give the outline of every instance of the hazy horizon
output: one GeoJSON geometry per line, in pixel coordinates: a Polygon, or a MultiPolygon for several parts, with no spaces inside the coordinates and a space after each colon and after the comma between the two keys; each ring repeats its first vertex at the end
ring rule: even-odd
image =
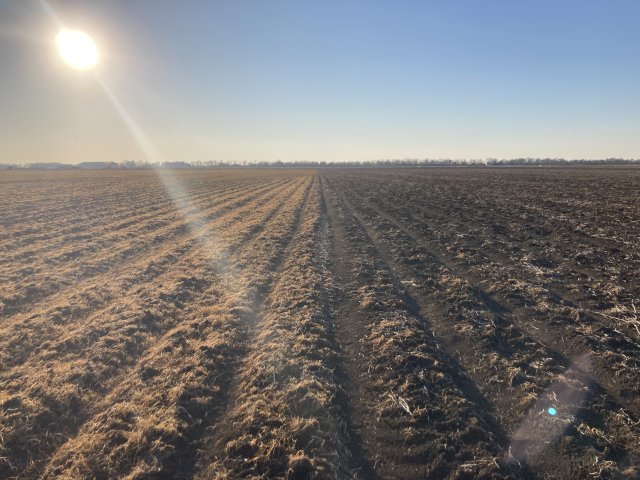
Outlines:
{"type": "Polygon", "coordinates": [[[102,56],[95,72],[76,72],[60,62],[53,41],[59,27],[39,1],[11,0],[0,4],[0,100],[4,107],[0,116],[1,163],[112,161],[362,161],[386,158],[521,158],[532,157],[597,159],[640,157],[640,89],[640,31],[635,27],[640,17],[640,4],[632,1],[609,3],[590,1],[491,2],[325,2],[319,3],[271,2],[67,1],[47,1],[65,27],[81,29],[94,36],[102,56]],[[125,112],[124,116],[99,84],[107,84],[125,112]]]}

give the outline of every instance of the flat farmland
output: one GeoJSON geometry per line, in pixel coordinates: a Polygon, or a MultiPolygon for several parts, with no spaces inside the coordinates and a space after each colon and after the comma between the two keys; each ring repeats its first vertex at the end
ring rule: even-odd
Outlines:
{"type": "Polygon", "coordinates": [[[0,479],[441,479],[640,478],[640,168],[426,168],[422,169],[312,169],[84,171],[0,171],[0,479]]]}

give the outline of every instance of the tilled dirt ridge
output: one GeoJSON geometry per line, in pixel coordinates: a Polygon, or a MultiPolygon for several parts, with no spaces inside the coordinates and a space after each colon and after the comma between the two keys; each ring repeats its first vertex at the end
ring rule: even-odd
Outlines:
{"type": "Polygon", "coordinates": [[[435,169],[225,170],[110,172],[5,172],[0,183],[0,478],[15,479],[479,479],[640,479],[640,269],[640,169],[548,169],[435,169]]]}

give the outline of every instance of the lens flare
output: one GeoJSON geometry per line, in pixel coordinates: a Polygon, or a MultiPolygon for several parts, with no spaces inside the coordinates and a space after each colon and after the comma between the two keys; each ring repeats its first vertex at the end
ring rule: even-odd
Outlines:
{"type": "Polygon", "coordinates": [[[535,463],[539,455],[547,448],[563,436],[564,432],[577,420],[577,414],[588,399],[591,391],[589,386],[592,379],[592,369],[589,354],[584,354],[573,361],[569,366],[545,391],[540,393],[537,400],[532,406],[520,426],[513,434],[507,456],[508,461],[535,463]],[[549,405],[560,405],[560,412],[554,407],[549,405]]]}
{"type": "Polygon", "coordinates": [[[63,61],[71,67],[77,70],[90,70],[96,66],[99,58],[97,46],[91,37],[87,33],[80,31],[63,29],[57,35],[55,40],[58,51],[63,61]]]}

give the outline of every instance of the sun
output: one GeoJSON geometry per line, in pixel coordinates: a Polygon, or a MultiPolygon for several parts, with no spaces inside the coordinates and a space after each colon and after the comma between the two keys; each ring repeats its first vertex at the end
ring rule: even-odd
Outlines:
{"type": "Polygon", "coordinates": [[[90,70],[98,64],[99,56],[97,47],[92,37],[83,31],[63,29],[58,33],[55,40],[58,51],[63,61],[71,67],[77,70],[90,70]]]}

